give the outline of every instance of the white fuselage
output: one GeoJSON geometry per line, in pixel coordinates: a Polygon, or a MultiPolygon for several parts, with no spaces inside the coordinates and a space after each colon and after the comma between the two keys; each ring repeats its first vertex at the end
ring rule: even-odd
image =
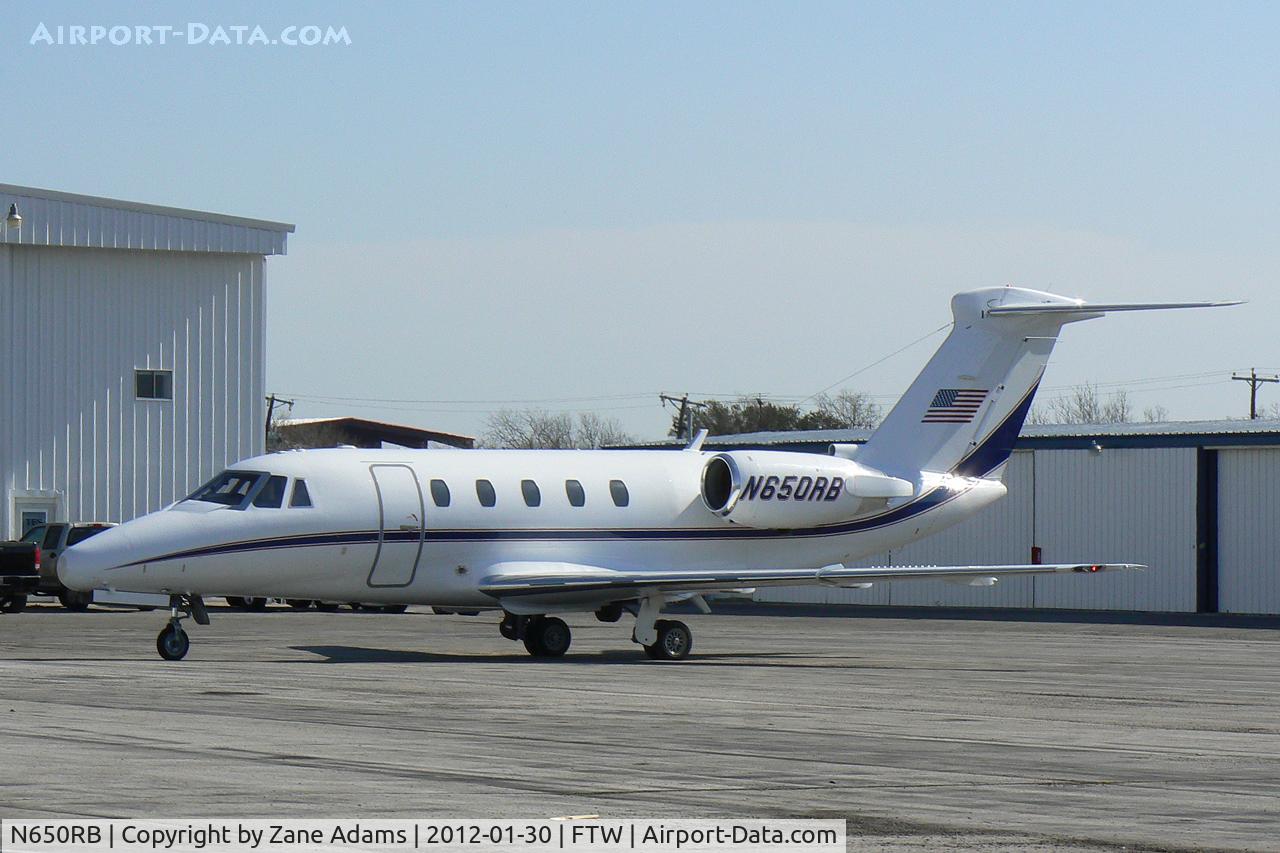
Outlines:
{"type": "Polygon", "coordinates": [[[574,563],[629,572],[747,568],[799,569],[849,562],[897,547],[962,520],[1006,494],[996,479],[921,475],[913,497],[881,501],[870,507],[852,500],[847,520],[788,529],[746,527],[710,511],[702,499],[699,480],[711,454],[697,451],[577,451],[332,449],[275,453],[243,461],[233,469],[289,478],[282,507],[236,507],[190,499],[94,537],[73,551],[63,581],[73,587],[184,594],[291,597],[322,600],[429,604],[458,607],[494,607],[495,600],[477,588],[490,567],[500,564],[549,562],[574,563]],[[290,508],[288,499],[298,479],[305,480],[311,506],[290,508]],[[493,506],[483,506],[478,481],[493,485],[493,506]],[[582,506],[572,504],[569,480],[581,484],[582,506]],[[528,505],[525,480],[537,485],[537,506],[528,505]],[[440,488],[432,481],[443,481],[449,492],[447,505],[438,505],[440,488]],[[625,500],[615,500],[615,481],[625,485],[625,500]]]}

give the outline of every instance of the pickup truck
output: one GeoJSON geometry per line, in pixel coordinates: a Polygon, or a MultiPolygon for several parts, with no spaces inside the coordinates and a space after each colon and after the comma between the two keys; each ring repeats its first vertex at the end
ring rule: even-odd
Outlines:
{"type": "Polygon", "coordinates": [[[35,526],[24,535],[21,541],[38,545],[42,555],[39,568],[39,583],[35,593],[56,596],[66,609],[74,611],[83,611],[93,602],[92,593],[70,590],[63,586],[57,576],[58,557],[65,549],[116,525],[108,522],[60,523],[53,522],[35,526]]]}
{"type": "Polygon", "coordinates": [[[38,587],[41,561],[41,551],[39,545],[31,542],[0,542],[0,612],[15,613],[25,609],[28,598],[38,587]]]}

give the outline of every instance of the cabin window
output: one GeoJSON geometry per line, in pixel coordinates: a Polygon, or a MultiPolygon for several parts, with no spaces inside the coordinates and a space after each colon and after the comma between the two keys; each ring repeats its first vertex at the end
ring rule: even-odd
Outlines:
{"type": "Polygon", "coordinates": [[[173,399],[173,372],[168,370],[135,369],[135,398],[140,399],[148,399],[169,400],[173,399]]]}
{"type": "Polygon", "coordinates": [[[430,482],[430,491],[434,504],[438,507],[449,507],[451,499],[450,491],[447,484],[442,479],[432,479],[430,482]]]}
{"type": "Polygon", "coordinates": [[[629,492],[624,482],[620,480],[610,480],[610,491],[614,504],[618,507],[625,507],[629,505],[629,492]]]}
{"type": "Polygon", "coordinates": [[[476,488],[477,496],[481,505],[485,507],[494,507],[496,504],[496,493],[491,481],[484,479],[476,480],[476,488]]]}
{"type": "Polygon", "coordinates": [[[269,477],[264,485],[253,499],[253,506],[260,508],[281,508],[283,502],[287,478],[283,476],[274,475],[269,477]]]}
{"type": "Polygon", "coordinates": [[[541,500],[540,490],[535,481],[528,479],[521,481],[521,488],[525,503],[530,507],[536,507],[540,506],[541,500]]]}
{"type": "Polygon", "coordinates": [[[308,508],[313,506],[310,498],[308,489],[305,480],[301,479],[296,479],[289,503],[290,508],[308,508]]]}
{"type": "Polygon", "coordinates": [[[186,500],[209,502],[243,509],[254,487],[266,476],[259,472],[224,471],[191,494],[186,500]]]}
{"type": "Polygon", "coordinates": [[[585,493],[582,484],[577,480],[566,480],[565,485],[566,492],[570,505],[577,507],[581,507],[585,505],[585,493]]]}

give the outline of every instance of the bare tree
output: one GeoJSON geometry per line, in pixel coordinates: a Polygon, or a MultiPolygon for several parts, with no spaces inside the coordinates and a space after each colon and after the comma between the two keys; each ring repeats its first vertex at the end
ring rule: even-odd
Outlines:
{"type": "Polygon", "coordinates": [[[1150,423],[1167,421],[1169,417],[1168,409],[1164,406],[1158,404],[1144,409],[1143,414],[1144,421],[1150,423]]]}
{"type": "Polygon", "coordinates": [[[483,442],[485,446],[518,449],[587,449],[609,444],[623,444],[632,440],[616,420],[588,412],[579,414],[576,419],[569,413],[553,413],[535,409],[521,410],[503,409],[488,416],[483,442]]]}
{"type": "Polygon", "coordinates": [[[873,428],[878,426],[883,417],[881,407],[865,393],[845,389],[841,391],[833,397],[823,394],[816,398],[814,411],[807,414],[805,418],[820,419],[831,425],[820,428],[873,428]]]}
{"type": "Polygon", "coordinates": [[[634,439],[621,428],[620,424],[615,419],[603,417],[593,412],[579,413],[575,441],[575,447],[587,449],[598,448],[604,446],[631,443],[634,439]]]}
{"type": "Polygon", "coordinates": [[[1132,415],[1126,391],[1121,390],[1104,399],[1099,393],[1096,386],[1091,383],[1085,383],[1074,388],[1069,394],[1052,399],[1042,408],[1035,409],[1029,419],[1032,424],[1086,424],[1127,423],[1132,421],[1132,415]]]}

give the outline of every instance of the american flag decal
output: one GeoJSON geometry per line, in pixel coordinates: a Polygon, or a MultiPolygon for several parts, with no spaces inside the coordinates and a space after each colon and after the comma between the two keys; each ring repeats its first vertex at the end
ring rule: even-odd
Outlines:
{"type": "Polygon", "coordinates": [[[988,390],[962,389],[940,389],[935,395],[922,420],[923,423],[971,423],[988,393],[988,390]]]}

